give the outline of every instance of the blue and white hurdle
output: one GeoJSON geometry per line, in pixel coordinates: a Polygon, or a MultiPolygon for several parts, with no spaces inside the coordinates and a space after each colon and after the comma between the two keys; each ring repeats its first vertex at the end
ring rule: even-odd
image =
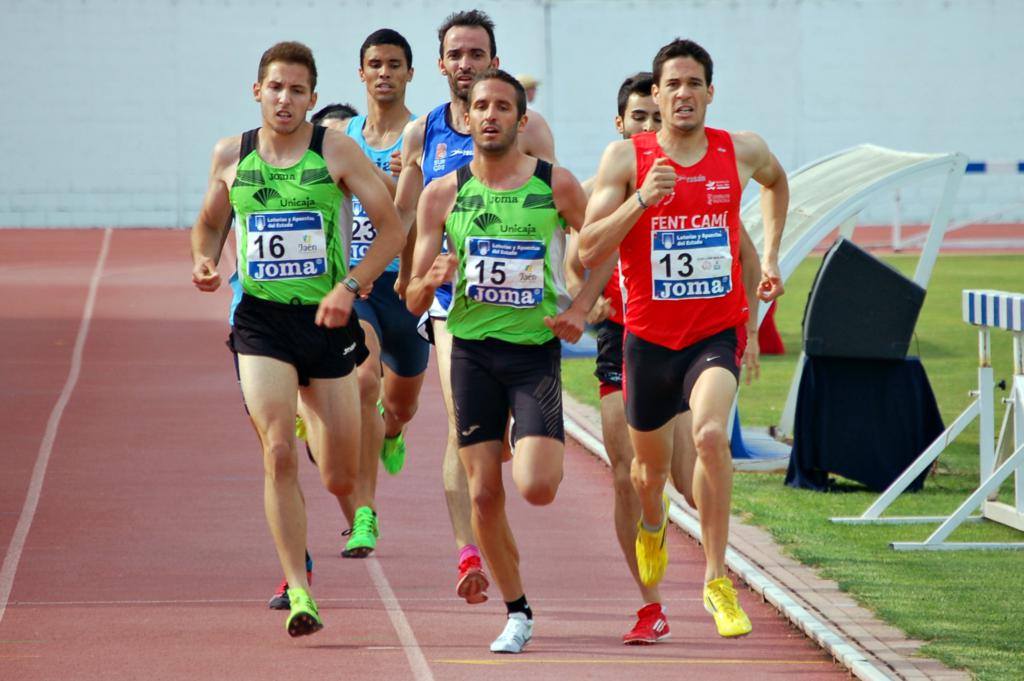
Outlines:
{"type": "Polygon", "coordinates": [[[979,345],[978,389],[970,393],[974,400],[954,421],[861,516],[853,518],[832,518],[832,522],[850,524],[895,524],[940,522],[940,526],[924,542],[893,542],[892,549],[901,550],[1024,549],[1024,542],[947,542],[950,534],[965,521],[987,519],[1024,531],[1024,294],[985,290],[963,290],[963,321],[978,327],[979,345]],[[950,516],[885,516],[881,515],[910,484],[935,461],[946,448],[976,417],[979,421],[979,462],[980,484],[950,516]],[[995,385],[991,363],[990,332],[993,328],[1009,331],[1013,334],[1013,376],[1009,397],[1002,400],[1007,406],[998,442],[994,439],[995,385]],[[996,501],[995,497],[1001,485],[1011,474],[1015,476],[1014,501],[1012,505],[996,501]],[[997,462],[997,454],[1009,449],[1013,450],[1005,459],[997,462]],[[1013,420],[1012,446],[1007,439],[1008,425],[1013,420]],[[970,515],[980,507],[981,515],[970,515]]]}

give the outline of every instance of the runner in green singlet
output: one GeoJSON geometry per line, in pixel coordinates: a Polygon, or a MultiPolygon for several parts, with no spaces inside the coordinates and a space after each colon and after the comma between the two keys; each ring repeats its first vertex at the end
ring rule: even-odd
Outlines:
{"type": "Polygon", "coordinates": [[[315,107],[316,66],[310,49],[298,42],[277,43],[262,55],[253,93],[262,113],[262,127],[221,141],[215,145],[208,189],[192,232],[193,282],[200,291],[213,292],[221,285],[217,265],[222,251],[222,229],[234,210],[238,227],[238,264],[244,294],[236,310],[229,344],[237,355],[243,395],[263,447],[265,512],[289,588],[290,611],[285,627],[292,637],[313,633],[323,627],[308,585],[305,562],[306,516],[297,474],[298,460],[293,433],[298,396],[302,397],[308,433],[325,487],[338,497],[351,493],[357,467],[358,431],[358,388],[353,368],[367,353],[352,306],[355,298],[374,281],[403,246],[403,234],[388,192],[357,145],[343,134],[310,125],[305,116],[315,107]],[[339,212],[351,221],[349,195],[357,196],[380,233],[360,265],[349,272],[339,229],[339,212]]]}
{"type": "Polygon", "coordinates": [[[502,479],[502,440],[509,410],[515,418],[513,478],[524,499],[535,506],[552,503],[563,475],[564,438],[561,400],[560,339],[576,342],[582,333],[585,315],[601,292],[598,285],[585,286],[576,300],[570,301],[564,287],[563,264],[566,225],[576,228],[582,220],[587,199],[572,173],[522,153],[517,147],[517,135],[526,122],[526,98],[522,85],[504,71],[490,70],[478,75],[470,89],[466,119],[473,141],[473,161],[430,184],[423,191],[417,213],[418,230],[406,303],[415,314],[427,310],[439,285],[455,276],[455,290],[446,325],[453,337],[451,377],[459,452],[468,479],[475,535],[505,600],[508,616],[504,630],[490,646],[493,653],[519,653],[531,638],[533,620],[519,573],[519,558],[505,512],[502,479]],[[453,253],[437,255],[446,230],[453,253]]]}

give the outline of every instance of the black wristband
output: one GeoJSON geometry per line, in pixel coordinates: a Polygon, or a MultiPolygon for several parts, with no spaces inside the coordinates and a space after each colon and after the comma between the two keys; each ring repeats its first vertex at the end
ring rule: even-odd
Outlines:
{"type": "Polygon", "coordinates": [[[641,196],[639,188],[636,191],[636,197],[639,204],[645,210],[649,208],[650,206],[644,202],[641,196]]]}

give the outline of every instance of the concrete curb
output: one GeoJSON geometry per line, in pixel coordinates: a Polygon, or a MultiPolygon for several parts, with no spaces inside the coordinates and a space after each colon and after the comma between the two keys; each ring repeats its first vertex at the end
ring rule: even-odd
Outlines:
{"type": "MultiPolygon", "coordinates": [[[[746,525],[734,517],[726,558],[727,566],[767,602],[777,608],[794,626],[819,645],[856,677],[865,681],[882,681],[894,679],[970,680],[971,676],[965,672],[950,669],[937,661],[909,656],[921,643],[909,640],[899,631],[879,621],[868,611],[859,607],[842,594],[834,583],[819,579],[814,571],[782,555],[765,531],[746,525]]],[[[566,432],[591,453],[610,465],[601,439],[600,418],[596,410],[577,401],[567,394],[563,394],[566,432]]],[[[668,491],[672,502],[669,519],[699,542],[700,529],[698,516],[671,486],[668,491]]]]}

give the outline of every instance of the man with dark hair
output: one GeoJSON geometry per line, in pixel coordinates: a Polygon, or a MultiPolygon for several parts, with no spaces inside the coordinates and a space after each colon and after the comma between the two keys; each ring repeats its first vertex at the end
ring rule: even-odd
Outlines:
{"type": "MultiPolygon", "coordinates": [[[[405,271],[401,271],[399,258],[395,258],[378,279],[368,298],[355,303],[370,354],[369,360],[358,368],[361,403],[362,433],[360,468],[355,493],[341,505],[350,525],[347,542],[342,552],[343,557],[365,557],[374,551],[379,533],[379,521],[375,500],[378,460],[392,476],[403,468],[406,452],[402,429],[415,415],[430,349],[417,331],[417,318],[408,311],[399,296],[408,278],[409,245],[405,271]]],[[[385,28],[372,32],[361,45],[359,75],[367,91],[367,114],[354,116],[348,121],[346,132],[375,164],[391,186],[390,169],[393,154],[399,154],[404,129],[413,117],[405,103],[406,88],[413,76],[411,49],[407,40],[397,31],[385,28]]],[[[349,266],[357,266],[375,240],[377,231],[358,201],[354,200],[349,266]]]]}
{"type": "Polygon", "coordinates": [[[721,636],[741,636],[752,630],[724,566],[733,479],[727,425],[736,390],[750,304],[741,279],[739,206],[742,189],[751,178],[763,186],[761,203],[766,235],[758,295],[765,301],[782,294],[777,258],[788,202],[787,175],[761,138],[750,132],[733,133],[705,127],[706,110],[714,94],[710,56],[694,42],[677,40],[661,49],[655,59],[653,95],[661,113],[662,129],[610,144],[603,156],[579,247],[583,264],[600,263],[618,248],[626,296],[624,358],[626,381],[626,418],[635,456],[630,474],[642,507],[635,545],[639,580],[646,586],[658,585],[666,566],[667,497],[663,495],[678,427],[677,414],[692,411],[692,434],[697,452],[692,495],[699,513],[706,561],[704,602],[721,636]]]}
{"type": "Polygon", "coordinates": [[[238,269],[244,294],[235,311],[229,344],[236,356],[244,399],[263,448],[265,512],[289,588],[288,634],[298,636],[314,633],[323,627],[310,591],[306,571],[306,515],[298,477],[294,430],[298,396],[302,397],[307,428],[324,486],[337,497],[351,493],[358,464],[357,384],[353,370],[367,353],[352,303],[377,277],[402,246],[402,230],[388,193],[357,145],[342,134],[309,124],[304,118],[316,106],[315,65],[311,51],[301,43],[279,43],[263,54],[253,93],[262,113],[262,127],[218,142],[214,149],[208,189],[192,232],[193,282],[200,291],[214,292],[222,282],[216,268],[221,254],[223,230],[233,211],[238,225],[238,269]],[[359,198],[379,229],[378,240],[359,266],[349,271],[340,228],[350,217],[343,187],[359,198]]]}
{"type": "Polygon", "coordinates": [[[514,480],[525,501],[536,506],[552,503],[563,476],[564,441],[560,367],[561,339],[576,343],[583,330],[585,313],[596,299],[600,287],[590,283],[570,305],[564,285],[563,268],[566,224],[575,228],[582,220],[587,199],[572,173],[522,153],[516,140],[526,121],[525,92],[517,80],[501,70],[479,74],[468,90],[469,106],[465,119],[474,143],[472,162],[430,184],[423,192],[417,212],[418,231],[407,301],[412,312],[423,312],[431,305],[438,286],[454,278],[457,283],[447,325],[452,338],[451,383],[460,458],[465,468],[472,502],[472,527],[505,601],[508,616],[504,630],[490,646],[494,653],[520,653],[532,636],[533,614],[525,595],[519,569],[519,557],[505,511],[502,475],[502,449],[509,410],[515,418],[514,480]],[[446,233],[452,252],[439,254],[446,233]]]}
{"type": "MultiPolygon", "coordinates": [[[[451,14],[439,28],[440,56],[437,66],[449,85],[449,100],[413,122],[406,129],[402,152],[402,166],[395,201],[400,217],[407,229],[416,219],[416,206],[424,187],[469,162],[475,153],[467,122],[469,88],[476,75],[500,64],[495,52],[494,25],[485,13],[475,10],[451,14]]],[[[444,323],[452,294],[450,284],[439,287],[426,321],[426,331],[432,332],[443,396],[448,415],[449,431],[442,466],[446,501],[459,553],[457,593],[471,604],[487,601],[486,590],[488,583],[473,536],[465,471],[459,459],[454,412],[451,399],[450,360],[452,339],[444,323]]],[[[554,142],[546,122],[538,115],[531,114],[524,120],[523,129],[517,136],[518,149],[539,159],[554,161],[554,142]]]]}
{"type": "Polygon", "coordinates": [[[359,115],[358,111],[355,107],[348,103],[333,103],[323,107],[312,115],[310,121],[314,125],[320,125],[326,127],[333,127],[343,133],[349,119],[359,115]]]}
{"type": "Polygon", "coordinates": [[[469,10],[450,13],[438,29],[439,51],[439,57],[442,61],[445,56],[445,40],[449,30],[456,27],[465,28],[479,28],[485,32],[488,40],[487,52],[492,59],[497,59],[496,41],[494,30],[495,26],[493,21],[485,12],[478,10],[469,10]]]}
{"type": "MultiPolygon", "coordinates": [[[[600,297],[588,315],[588,322],[597,328],[597,353],[595,374],[599,380],[600,409],[603,440],[612,468],[615,493],[614,522],[617,538],[634,580],[645,603],[637,612],[637,622],[623,637],[623,643],[629,645],[653,644],[670,636],[670,631],[658,585],[648,586],[640,581],[636,565],[635,535],[640,513],[639,499],[632,485],[630,470],[634,457],[626,422],[622,375],[623,363],[624,312],[619,269],[617,262],[600,297]]],[[[651,94],[653,83],[652,72],[641,72],[625,79],[617,93],[617,113],[614,123],[622,139],[629,139],[635,134],[658,131],[661,127],[661,113],[651,94]]],[[[690,505],[695,507],[692,495],[692,482],[696,453],[690,432],[689,411],[677,415],[671,462],[671,478],[690,505]]],[[[757,253],[745,230],[741,228],[740,256],[742,263],[744,284],[750,306],[756,306],[756,289],[760,276],[757,253]]],[[[566,271],[570,293],[582,286],[586,275],[578,257],[578,237],[574,234],[570,241],[566,271]]],[[[757,369],[756,317],[752,317],[754,338],[747,345],[743,359],[748,382],[757,369]]],[[[601,279],[608,266],[602,265],[589,276],[601,279]]],[[[583,184],[590,194],[595,177],[583,184]]]]}

